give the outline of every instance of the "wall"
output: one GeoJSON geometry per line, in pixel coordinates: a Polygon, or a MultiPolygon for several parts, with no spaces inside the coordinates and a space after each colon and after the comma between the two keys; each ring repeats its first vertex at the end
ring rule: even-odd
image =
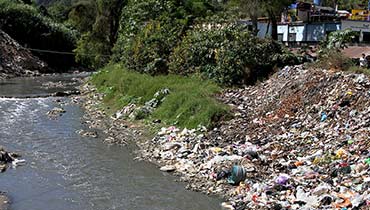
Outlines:
{"type": "Polygon", "coordinates": [[[290,26],[289,28],[289,32],[290,34],[294,34],[295,32],[296,36],[295,42],[300,42],[305,41],[305,25],[301,25],[299,26],[290,26]]]}
{"type": "Polygon", "coordinates": [[[360,21],[342,21],[342,28],[343,30],[348,29],[352,29],[353,31],[357,31],[370,32],[370,22],[360,21]]]}

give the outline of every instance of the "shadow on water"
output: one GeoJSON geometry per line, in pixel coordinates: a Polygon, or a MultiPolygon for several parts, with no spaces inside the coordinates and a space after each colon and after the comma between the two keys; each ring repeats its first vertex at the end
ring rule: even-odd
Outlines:
{"type": "MultiPolygon", "coordinates": [[[[128,147],[110,146],[102,143],[102,139],[95,139],[80,136],[77,132],[82,129],[86,129],[82,119],[83,113],[82,109],[67,98],[46,97],[25,99],[13,98],[0,98],[0,143],[10,151],[18,151],[28,163],[26,165],[13,169],[8,169],[6,173],[0,174],[0,190],[8,192],[12,200],[12,210],[57,210],[90,209],[94,210],[107,209],[115,209],[140,210],[144,209],[159,210],[206,210],[220,209],[220,199],[185,190],[183,183],[176,183],[174,177],[168,174],[160,172],[155,166],[149,163],[133,161],[134,156],[128,147]],[[52,120],[45,114],[55,107],[62,107],[67,111],[62,116],[52,120]]],[[[0,95],[14,96],[13,94],[21,96],[23,90],[29,90],[25,94],[33,95],[42,93],[43,88],[35,86],[26,87],[30,84],[42,84],[45,78],[32,81],[23,81],[29,79],[18,79],[0,87],[0,95]]],[[[65,83],[71,81],[72,76],[67,80],[63,75],[62,79],[65,83]]],[[[52,78],[56,81],[62,81],[57,78],[52,78]]],[[[103,138],[103,134],[99,133],[100,138],[103,138]]]]}

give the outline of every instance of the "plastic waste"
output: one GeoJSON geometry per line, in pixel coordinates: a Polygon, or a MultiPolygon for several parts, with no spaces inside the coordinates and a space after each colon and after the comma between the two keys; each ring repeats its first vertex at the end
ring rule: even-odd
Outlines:
{"type": "Polygon", "coordinates": [[[317,196],[322,195],[328,193],[329,193],[330,189],[331,191],[331,186],[325,183],[321,184],[314,189],[312,193],[314,195],[319,195],[317,196]]]}
{"type": "Polygon", "coordinates": [[[364,162],[369,165],[370,165],[370,158],[367,158],[364,162]]]}
{"type": "Polygon", "coordinates": [[[275,180],[277,184],[286,186],[290,178],[290,176],[286,174],[281,174],[275,179],[277,180],[275,180]]]}
{"type": "Polygon", "coordinates": [[[234,185],[238,185],[240,182],[245,180],[246,178],[246,169],[244,167],[236,165],[235,165],[232,167],[231,174],[228,178],[228,183],[234,185]]]}
{"type": "Polygon", "coordinates": [[[14,159],[12,162],[12,166],[14,167],[18,167],[17,166],[25,164],[26,161],[23,159],[14,159]]]}
{"type": "Polygon", "coordinates": [[[216,178],[217,181],[230,176],[231,174],[232,173],[228,170],[222,170],[218,172],[216,178]]]}
{"type": "Polygon", "coordinates": [[[324,122],[327,118],[328,117],[326,113],[322,112],[321,115],[321,122],[324,122]]]}
{"type": "Polygon", "coordinates": [[[296,201],[305,203],[305,206],[309,208],[317,208],[315,207],[319,206],[319,197],[315,196],[310,196],[309,193],[307,193],[304,191],[302,186],[298,186],[297,188],[296,197],[296,201]]]}

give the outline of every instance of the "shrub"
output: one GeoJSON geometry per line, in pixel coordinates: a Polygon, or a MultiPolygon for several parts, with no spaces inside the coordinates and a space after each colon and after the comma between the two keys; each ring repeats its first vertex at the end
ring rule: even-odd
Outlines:
{"type": "Polygon", "coordinates": [[[319,54],[318,59],[314,64],[314,67],[326,69],[331,69],[342,70],[346,71],[350,68],[355,65],[353,61],[349,58],[344,55],[340,50],[336,49],[322,49],[319,54]]]}
{"type": "Polygon", "coordinates": [[[108,42],[100,37],[101,36],[93,35],[96,33],[92,32],[88,32],[84,34],[83,34],[77,43],[77,47],[74,51],[76,54],[76,61],[82,64],[82,65],[94,68],[98,68],[102,67],[106,64],[107,64],[110,58],[110,46],[108,42]]]}
{"type": "Polygon", "coordinates": [[[123,63],[130,69],[140,72],[144,72],[152,74],[162,74],[168,72],[168,58],[171,53],[193,21],[196,17],[209,15],[209,13],[216,12],[219,8],[217,4],[210,0],[188,0],[184,1],[170,0],[129,0],[127,5],[123,8],[118,39],[113,50],[113,61],[123,63]]]}
{"type": "MultiPolygon", "coordinates": [[[[71,52],[75,47],[77,33],[60,24],[53,21],[49,18],[42,16],[37,9],[32,6],[21,3],[17,3],[9,0],[0,0],[0,27],[13,38],[22,44],[32,48],[67,52],[71,52]]],[[[53,67],[67,67],[75,64],[73,55],[66,55],[46,53],[34,53],[47,62],[53,67]]]]}
{"type": "Polygon", "coordinates": [[[146,24],[150,20],[154,20],[162,14],[167,11],[168,12],[172,6],[172,1],[166,0],[161,1],[159,0],[129,0],[127,4],[123,9],[121,18],[118,39],[113,50],[113,61],[117,62],[121,61],[125,63],[129,63],[128,60],[131,54],[132,49],[131,48],[133,43],[136,36],[146,24]]]}
{"type": "Polygon", "coordinates": [[[282,59],[284,54],[282,46],[276,42],[269,40],[263,40],[253,36],[240,25],[223,23],[207,23],[200,24],[190,31],[180,44],[176,48],[170,58],[170,72],[183,75],[188,75],[193,73],[197,73],[207,78],[212,79],[217,82],[224,85],[235,85],[254,82],[257,78],[267,76],[272,70],[275,65],[284,65],[287,61],[282,59]]]}
{"type": "Polygon", "coordinates": [[[347,44],[352,42],[355,37],[355,36],[359,34],[359,32],[353,31],[351,29],[347,29],[345,30],[335,31],[330,33],[327,40],[320,44],[324,47],[328,49],[343,49],[347,47],[347,44]]]}
{"type": "Polygon", "coordinates": [[[129,45],[129,49],[125,57],[125,63],[127,67],[133,70],[144,73],[148,73],[152,75],[168,73],[168,58],[174,46],[176,46],[187,24],[187,20],[183,19],[173,19],[166,14],[157,19],[149,21],[143,29],[137,35],[129,45]]]}

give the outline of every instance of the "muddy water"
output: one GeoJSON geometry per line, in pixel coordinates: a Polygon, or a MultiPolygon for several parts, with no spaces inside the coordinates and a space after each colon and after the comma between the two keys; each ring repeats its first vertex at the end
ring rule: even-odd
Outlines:
{"type": "MultiPolygon", "coordinates": [[[[184,185],[176,182],[174,177],[168,174],[160,172],[154,165],[144,162],[133,161],[134,156],[128,148],[103,144],[100,139],[82,137],[75,132],[85,128],[81,119],[83,112],[80,107],[70,102],[68,98],[41,97],[37,98],[0,98],[0,144],[10,151],[18,151],[27,162],[24,166],[9,169],[4,173],[0,174],[0,190],[8,192],[11,198],[13,210],[88,210],[124,209],[131,210],[157,209],[162,210],[195,210],[220,209],[220,200],[198,193],[185,190],[184,185]],[[61,106],[67,111],[62,116],[56,119],[51,119],[45,114],[52,109],[61,106]],[[61,99],[62,103],[56,101],[61,99]]],[[[0,96],[12,96],[21,97],[47,94],[53,90],[46,90],[40,86],[45,80],[65,80],[66,77],[59,78],[53,77],[40,79],[20,79],[8,81],[0,84],[0,96]]]]}

